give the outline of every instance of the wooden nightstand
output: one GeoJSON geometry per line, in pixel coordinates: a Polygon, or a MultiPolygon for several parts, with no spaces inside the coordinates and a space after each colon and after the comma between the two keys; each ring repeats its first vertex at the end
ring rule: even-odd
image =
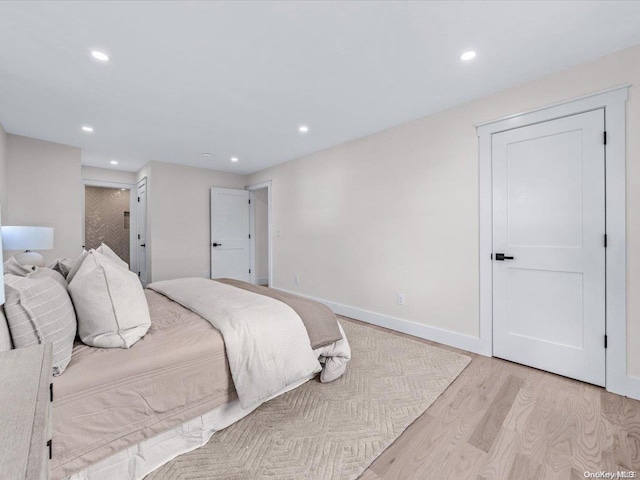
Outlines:
{"type": "Polygon", "coordinates": [[[52,387],[51,378],[52,372],[51,345],[47,344],[4,352],[0,352],[0,479],[48,479],[51,442],[50,416],[52,396],[52,387]]]}

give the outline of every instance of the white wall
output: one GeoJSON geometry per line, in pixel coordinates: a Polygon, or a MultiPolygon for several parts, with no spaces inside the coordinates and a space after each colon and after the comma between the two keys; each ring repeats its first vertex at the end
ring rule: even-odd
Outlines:
{"type": "Polygon", "coordinates": [[[262,281],[268,277],[268,188],[253,191],[255,205],[254,210],[255,260],[255,279],[262,281]]]}
{"type": "Polygon", "coordinates": [[[101,168],[86,166],[81,166],[81,176],[83,180],[89,180],[120,183],[133,184],[137,183],[137,176],[136,172],[130,172],[112,169],[101,168]]]}
{"type": "MultiPolygon", "coordinates": [[[[478,227],[478,144],[474,124],[550,104],[627,83],[640,85],[640,45],[520,86],[339,146],[253,174],[249,178],[249,184],[272,180],[272,200],[274,271],[274,286],[351,306],[475,337],[479,334],[478,227]],[[406,294],[406,306],[396,305],[396,292],[406,294]],[[300,274],[300,286],[293,283],[294,274],[300,274]]],[[[638,87],[631,87],[628,105],[627,133],[628,351],[628,375],[640,376],[640,272],[640,163],[640,101],[637,97],[638,87]]]]}
{"type": "Polygon", "coordinates": [[[183,277],[210,277],[210,187],[244,188],[246,184],[246,176],[237,174],[152,161],[138,173],[138,178],[148,177],[148,220],[147,239],[151,244],[148,254],[152,270],[149,279],[155,281],[183,277]]]}
{"type": "MultiPolygon", "coordinates": [[[[74,258],[81,252],[82,244],[81,231],[82,213],[81,204],[83,191],[80,173],[81,149],[45,141],[9,134],[7,138],[7,215],[3,221],[3,225],[29,225],[54,227],[54,250],[40,252],[48,263],[60,255],[74,258]]],[[[5,252],[6,258],[16,252],[5,252]]]]}
{"type": "Polygon", "coordinates": [[[7,135],[1,123],[0,126],[0,201],[1,211],[0,222],[6,222],[7,218],[7,196],[6,159],[6,149],[7,135]]]}

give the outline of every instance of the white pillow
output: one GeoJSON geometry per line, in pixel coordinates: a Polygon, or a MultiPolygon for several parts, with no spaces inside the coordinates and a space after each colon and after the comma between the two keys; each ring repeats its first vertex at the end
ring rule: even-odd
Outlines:
{"type": "Polygon", "coordinates": [[[106,244],[102,243],[95,251],[100,253],[108,257],[124,268],[129,270],[129,265],[125,262],[109,247],[106,244]]]}
{"type": "Polygon", "coordinates": [[[6,299],[4,307],[14,347],[20,348],[47,342],[53,344],[53,376],[58,375],[62,373],[70,361],[76,332],[76,318],[73,306],[67,292],[58,282],[48,277],[17,276],[9,274],[4,276],[6,299]]]}
{"type": "Polygon", "coordinates": [[[12,255],[8,260],[4,262],[4,274],[10,274],[18,276],[25,276],[35,270],[36,266],[22,266],[12,255]]]}
{"type": "Polygon", "coordinates": [[[66,257],[59,257],[48,266],[55,271],[59,272],[62,276],[66,278],[74,264],[73,260],[66,257]]]}
{"type": "Polygon", "coordinates": [[[47,277],[53,279],[67,290],[68,285],[63,275],[59,271],[48,267],[30,266],[24,266],[15,260],[15,257],[12,257],[4,263],[5,274],[9,274],[22,277],[47,277]]]}
{"type": "Polygon", "coordinates": [[[43,277],[49,278],[59,283],[66,291],[68,288],[68,284],[64,277],[57,271],[50,268],[44,267],[35,267],[34,271],[24,276],[32,278],[43,277]]]}
{"type": "Polygon", "coordinates": [[[69,286],[69,291],[75,307],[78,321],[78,333],[84,343],[91,346],[107,348],[128,348],[145,335],[151,324],[147,301],[138,277],[134,273],[124,269],[112,259],[96,251],[88,252],[84,261],[69,286]]]}
{"type": "Polygon", "coordinates": [[[57,270],[47,267],[31,266],[33,265],[24,266],[15,260],[15,257],[12,257],[4,263],[4,268],[5,274],[9,274],[22,277],[28,276],[29,277],[40,277],[44,276],[53,279],[66,289],[67,289],[67,283],[64,276],[57,270]]]}
{"type": "Polygon", "coordinates": [[[67,276],[66,275],[66,280],[69,285],[76,274],[82,264],[88,253],[87,251],[83,249],[82,253],[76,258],[67,276]]]}

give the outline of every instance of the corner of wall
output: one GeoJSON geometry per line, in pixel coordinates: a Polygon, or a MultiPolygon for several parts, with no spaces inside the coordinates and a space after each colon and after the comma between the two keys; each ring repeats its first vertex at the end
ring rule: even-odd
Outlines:
{"type": "Polygon", "coordinates": [[[6,145],[7,141],[7,134],[2,124],[0,122],[0,205],[1,209],[0,214],[0,221],[7,219],[7,203],[8,199],[7,192],[6,163],[7,153],[7,149],[6,145]]]}
{"type": "Polygon", "coordinates": [[[54,228],[54,249],[42,252],[47,263],[59,256],[75,258],[81,249],[82,243],[82,200],[83,191],[81,177],[81,150],[76,147],[18,135],[6,134],[6,175],[9,180],[6,185],[7,194],[7,218],[2,220],[7,224],[50,226],[54,228]]]}

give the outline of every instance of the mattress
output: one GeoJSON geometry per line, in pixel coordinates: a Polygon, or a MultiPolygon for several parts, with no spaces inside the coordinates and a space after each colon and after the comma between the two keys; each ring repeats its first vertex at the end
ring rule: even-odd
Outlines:
{"type": "Polygon", "coordinates": [[[74,348],[71,361],[63,375],[54,378],[53,425],[53,457],[51,463],[51,479],[66,477],[106,458],[208,412],[237,398],[226,357],[222,336],[209,322],[156,292],[146,290],[152,324],[147,334],[129,349],[101,349],[78,344],[74,348]]]}

